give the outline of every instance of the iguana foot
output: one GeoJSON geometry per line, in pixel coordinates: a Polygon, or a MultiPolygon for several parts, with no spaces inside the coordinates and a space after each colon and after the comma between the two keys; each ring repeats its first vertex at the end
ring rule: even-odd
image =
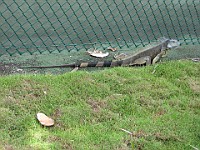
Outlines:
{"type": "Polygon", "coordinates": [[[78,70],[80,68],[76,67],[72,70],[70,71],[73,72],[74,72],[78,70]]]}
{"type": "Polygon", "coordinates": [[[116,54],[114,55],[114,59],[118,60],[122,60],[126,58],[127,56],[128,58],[128,55],[124,53],[120,53],[122,54],[116,54]]]}

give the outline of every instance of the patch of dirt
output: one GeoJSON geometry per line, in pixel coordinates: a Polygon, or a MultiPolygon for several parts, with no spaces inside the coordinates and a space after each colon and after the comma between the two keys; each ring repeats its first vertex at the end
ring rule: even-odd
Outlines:
{"type": "Polygon", "coordinates": [[[5,96],[5,98],[3,100],[4,104],[7,106],[15,104],[16,105],[20,105],[20,101],[12,94],[14,93],[9,92],[9,94],[5,96]]]}
{"type": "Polygon", "coordinates": [[[90,98],[87,102],[91,107],[93,111],[93,112],[97,113],[101,110],[100,109],[105,107],[106,106],[106,102],[104,101],[98,101],[91,99],[90,98]]]}
{"type": "Polygon", "coordinates": [[[189,85],[191,89],[195,92],[200,92],[200,84],[197,80],[191,79],[189,79],[189,85]]]}
{"type": "Polygon", "coordinates": [[[62,148],[63,149],[69,150],[73,150],[72,146],[71,145],[67,143],[63,143],[62,148]]]}
{"type": "Polygon", "coordinates": [[[169,100],[169,105],[172,107],[176,107],[174,106],[180,107],[181,105],[181,100],[177,99],[179,100],[169,100]]]}
{"type": "Polygon", "coordinates": [[[181,141],[181,140],[178,136],[174,135],[165,135],[159,132],[155,133],[152,135],[156,140],[164,142],[171,141],[181,141]]]}
{"type": "Polygon", "coordinates": [[[163,142],[174,141],[183,141],[180,138],[175,135],[166,135],[162,133],[158,132],[154,133],[147,133],[141,130],[133,132],[127,131],[129,132],[128,134],[130,135],[129,139],[125,139],[124,142],[127,146],[128,147],[133,148],[132,145],[133,147],[134,145],[134,149],[138,150],[142,150],[143,149],[145,144],[144,145],[145,140],[146,142],[148,141],[150,142],[155,140],[163,142]],[[141,140],[142,139],[144,140],[141,140]]]}
{"type": "Polygon", "coordinates": [[[49,89],[46,85],[42,85],[41,83],[38,83],[32,80],[23,80],[22,85],[21,83],[22,87],[23,90],[28,92],[32,97],[37,98],[43,95],[46,95],[48,93],[49,89]]]}
{"type": "Polygon", "coordinates": [[[200,110],[200,100],[196,99],[192,99],[194,100],[190,101],[189,107],[193,109],[191,110],[196,110],[194,109],[199,110],[200,110]]]}
{"type": "MultiPolygon", "coordinates": [[[[13,104],[17,105],[21,105],[21,103],[23,100],[27,101],[31,100],[32,102],[36,101],[39,102],[41,97],[45,95],[46,95],[47,91],[48,91],[48,87],[40,85],[39,83],[29,80],[24,80],[20,81],[20,86],[17,86],[10,89],[5,92],[4,104],[7,105],[13,105],[13,104]]],[[[30,102],[29,104],[31,104],[30,102]]]]}
{"type": "Polygon", "coordinates": [[[61,143],[62,147],[62,149],[71,150],[73,150],[73,146],[69,143],[65,141],[61,138],[56,136],[50,136],[48,140],[50,141],[48,142],[52,142],[61,143]]]}
{"type": "Polygon", "coordinates": [[[52,116],[56,118],[61,117],[62,113],[60,109],[56,109],[53,114],[52,116]]]}
{"type": "Polygon", "coordinates": [[[59,118],[61,117],[62,113],[60,109],[56,109],[53,113],[52,115],[52,119],[53,117],[55,121],[56,121],[55,126],[60,128],[64,127],[62,128],[66,127],[61,123],[63,122],[59,121],[60,119],[59,118]]]}
{"type": "Polygon", "coordinates": [[[6,64],[2,63],[0,63],[0,75],[5,75],[18,73],[22,73],[23,71],[24,70],[20,69],[18,64],[10,63],[6,64]]]}
{"type": "Polygon", "coordinates": [[[4,150],[14,150],[13,146],[9,145],[5,145],[4,148],[4,150]]]}
{"type": "Polygon", "coordinates": [[[165,115],[167,111],[165,109],[161,108],[159,108],[154,114],[153,118],[155,119],[160,117],[164,115],[164,113],[165,115]]]}

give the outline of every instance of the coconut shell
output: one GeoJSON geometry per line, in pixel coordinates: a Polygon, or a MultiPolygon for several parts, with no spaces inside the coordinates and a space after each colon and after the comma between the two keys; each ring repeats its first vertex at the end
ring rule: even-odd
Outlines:
{"type": "Polygon", "coordinates": [[[40,123],[41,124],[45,126],[53,126],[54,124],[54,120],[47,116],[43,113],[37,113],[36,117],[40,123]]]}

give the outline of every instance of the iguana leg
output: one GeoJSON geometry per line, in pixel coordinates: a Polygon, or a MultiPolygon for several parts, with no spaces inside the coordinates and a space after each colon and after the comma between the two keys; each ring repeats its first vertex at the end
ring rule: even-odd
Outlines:
{"type": "Polygon", "coordinates": [[[161,57],[162,57],[166,54],[165,50],[163,50],[153,59],[152,64],[154,64],[159,61],[161,57]]]}
{"type": "Polygon", "coordinates": [[[130,55],[124,54],[126,53],[122,53],[120,54],[116,54],[114,55],[114,59],[119,60],[125,59],[125,58],[129,56],[130,55]]]}
{"type": "Polygon", "coordinates": [[[145,65],[143,64],[150,65],[151,63],[151,57],[149,56],[144,56],[146,57],[142,57],[137,59],[131,64],[130,65],[130,66],[137,65],[145,65]]]}

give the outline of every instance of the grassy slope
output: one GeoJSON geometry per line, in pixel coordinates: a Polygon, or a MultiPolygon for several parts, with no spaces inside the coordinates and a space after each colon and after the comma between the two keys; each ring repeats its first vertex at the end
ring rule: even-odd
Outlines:
{"type": "Polygon", "coordinates": [[[95,149],[127,149],[133,147],[139,147],[143,149],[191,149],[191,145],[200,148],[200,63],[196,63],[185,61],[175,61],[167,63],[158,64],[156,68],[153,66],[140,68],[112,68],[97,72],[92,72],[80,71],[56,76],[52,75],[19,75],[0,77],[0,148],[11,149],[95,149]],[[46,128],[39,125],[35,118],[36,112],[43,112],[55,119],[56,123],[54,127],[46,128]],[[130,137],[127,133],[120,130],[121,127],[134,133],[134,137],[130,137]],[[151,73],[155,68],[155,74],[151,73]]]}

